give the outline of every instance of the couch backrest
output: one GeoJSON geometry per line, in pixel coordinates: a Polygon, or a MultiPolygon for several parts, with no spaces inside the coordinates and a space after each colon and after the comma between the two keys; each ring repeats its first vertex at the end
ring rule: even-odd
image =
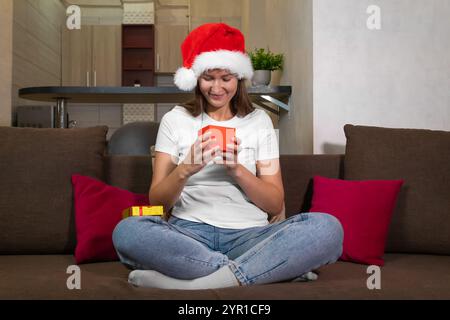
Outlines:
{"type": "MultiPolygon", "coordinates": [[[[109,184],[138,193],[147,193],[151,182],[152,170],[150,156],[104,156],[106,147],[106,127],[67,130],[49,129],[0,128],[0,254],[48,254],[73,253],[76,241],[71,175],[75,173],[91,176],[103,180],[109,184]]],[[[284,185],[287,216],[309,210],[312,194],[312,178],[317,175],[333,178],[360,179],[406,179],[391,225],[387,248],[389,252],[450,253],[450,183],[450,133],[439,132],[347,127],[347,148],[345,158],[341,155],[285,155],[280,158],[284,185]]]]}
{"type": "Polygon", "coordinates": [[[104,179],[104,162],[103,157],[106,146],[106,137],[107,127],[83,128],[67,130],[63,129],[44,129],[0,127],[0,254],[60,254],[73,252],[75,247],[75,225],[72,195],[71,175],[76,173],[93,177],[99,179],[104,179]]]}
{"type": "Polygon", "coordinates": [[[105,171],[106,183],[136,193],[147,193],[151,184],[152,174],[151,156],[138,156],[116,155],[107,155],[105,158],[105,171]]]}
{"type": "Polygon", "coordinates": [[[280,157],[280,164],[282,169],[283,183],[285,191],[286,216],[290,216],[302,212],[306,212],[310,209],[313,192],[312,178],[316,175],[332,178],[340,178],[343,174],[343,167],[344,155],[285,155],[280,157]]]}
{"type": "MultiPolygon", "coordinates": [[[[76,245],[76,237],[71,175],[75,173],[93,177],[112,185],[138,193],[147,193],[151,182],[152,169],[150,156],[105,156],[107,127],[65,130],[55,129],[6,128],[1,127],[0,135],[0,254],[56,254],[73,253],[76,245]]],[[[330,177],[338,177],[342,166],[342,156],[282,156],[281,160],[286,194],[286,210],[288,215],[296,213],[307,207],[310,200],[311,178],[315,173],[330,177]]]]}
{"type": "Polygon", "coordinates": [[[354,180],[387,179],[403,179],[404,183],[397,201],[397,206],[391,220],[386,252],[450,254],[450,132],[434,130],[390,128],[346,125],[344,129],[347,138],[345,162],[345,179],[354,180]]]}

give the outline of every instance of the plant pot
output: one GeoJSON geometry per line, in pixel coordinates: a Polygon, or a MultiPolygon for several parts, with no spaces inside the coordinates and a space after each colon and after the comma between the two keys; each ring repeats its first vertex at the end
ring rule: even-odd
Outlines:
{"type": "Polygon", "coordinates": [[[255,86],[267,86],[270,84],[271,78],[271,71],[269,70],[255,70],[254,73],[254,75],[252,79],[252,85],[255,86]]]}
{"type": "Polygon", "coordinates": [[[272,71],[271,78],[270,86],[280,86],[282,74],[282,71],[280,70],[274,70],[276,71],[272,71]]]}

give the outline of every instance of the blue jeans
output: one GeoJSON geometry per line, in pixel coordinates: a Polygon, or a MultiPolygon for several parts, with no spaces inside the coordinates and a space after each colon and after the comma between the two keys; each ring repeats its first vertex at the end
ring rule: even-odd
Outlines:
{"type": "Polygon", "coordinates": [[[113,233],[113,242],[121,262],[132,269],[154,270],[176,279],[192,279],[208,275],[224,266],[229,266],[242,285],[271,283],[292,280],[323,265],[333,263],[341,256],[343,241],[343,229],[338,220],[331,215],[320,213],[305,213],[292,216],[284,221],[262,227],[256,227],[244,229],[226,229],[180,219],[172,216],[167,222],[158,217],[132,217],[121,221],[116,227],[113,233]]]}

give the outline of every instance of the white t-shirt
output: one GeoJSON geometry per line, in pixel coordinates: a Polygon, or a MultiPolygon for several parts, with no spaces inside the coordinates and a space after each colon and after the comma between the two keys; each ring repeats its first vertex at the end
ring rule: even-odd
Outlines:
{"type": "MultiPolygon", "coordinates": [[[[263,110],[257,109],[243,118],[236,116],[230,120],[222,121],[216,121],[204,113],[196,117],[192,116],[184,107],[176,106],[162,117],[154,151],[163,152],[175,156],[179,164],[184,160],[198,136],[199,130],[208,125],[214,125],[235,128],[237,137],[241,140],[241,150],[238,154],[238,161],[256,176],[256,161],[279,158],[278,138],[270,118],[263,110]]],[[[211,161],[201,170],[188,179],[178,200],[173,207],[172,215],[181,219],[204,223],[223,228],[238,229],[268,225],[268,215],[251,201],[236,182],[227,172],[223,165],[211,161]]]]}

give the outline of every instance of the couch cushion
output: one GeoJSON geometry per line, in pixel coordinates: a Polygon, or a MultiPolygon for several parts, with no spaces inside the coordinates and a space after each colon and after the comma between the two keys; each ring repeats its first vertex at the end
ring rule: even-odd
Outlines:
{"type": "Polygon", "coordinates": [[[112,240],[112,234],[115,227],[122,219],[122,211],[130,207],[140,205],[149,205],[148,194],[136,194],[129,191],[108,185],[101,181],[85,176],[76,174],[72,176],[72,181],[74,198],[77,244],[75,250],[75,257],[77,264],[92,262],[109,261],[115,261],[119,260],[112,240]]]}
{"type": "Polygon", "coordinates": [[[367,281],[370,274],[367,273],[367,266],[346,262],[340,262],[322,267],[318,272],[318,280],[304,283],[292,283],[274,284],[262,286],[254,286],[216,290],[218,298],[223,299],[268,299],[272,300],[281,299],[403,299],[450,299],[450,293],[450,256],[396,254],[386,254],[385,259],[385,264],[381,269],[381,289],[368,290],[367,281]]]}
{"type": "Polygon", "coordinates": [[[353,180],[372,179],[404,179],[404,184],[398,198],[397,206],[392,218],[386,250],[388,252],[402,252],[450,254],[450,132],[414,129],[394,129],[347,125],[344,128],[347,139],[345,163],[345,178],[353,180]]]}
{"type": "Polygon", "coordinates": [[[76,265],[73,255],[20,255],[18,256],[0,256],[0,300],[7,299],[136,299],[214,299],[214,294],[211,290],[195,291],[164,290],[140,288],[134,287],[127,282],[129,270],[119,262],[105,262],[80,265],[80,281],[81,289],[69,290],[67,286],[68,277],[75,275],[73,271],[67,273],[68,267],[76,265]]]}
{"type": "Polygon", "coordinates": [[[103,167],[103,157],[106,145],[106,137],[107,127],[103,127],[72,129],[41,129],[0,127],[0,254],[40,254],[73,253],[75,245],[75,230],[72,197],[71,174],[78,173],[104,180],[103,167]]]}
{"type": "Polygon", "coordinates": [[[134,287],[127,282],[128,270],[118,262],[112,262],[81,265],[81,290],[68,290],[67,281],[72,274],[66,273],[69,266],[76,263],[72,255],[28,256],[0,256],[0,299],[169,299],[188,300],[201,299],[256,300],[323,299],[450,299],[450,256],[387,254],[385,258],[386,264],[381,269],[381,290],[369,290],[366,285],[368,275],[366,266],[345,262],[338,262],[319,269],[319,279],[311,282],[283,283],[211,290],[186,291],[182,290],[165,290],[134,287]]]}
{"type": "Polygon", "coordinates": [[[326,212],[336,217],[340,222],[344,230],[343,252],[340,259],[344,261],[350,261],[363,264],[380,266],[384,264],[383,258],[388,229],[395,203],[403,181],[399,180],[373,180],[351,181],[339,179],[333,179],[314,176],[314,191],[311,212],[326,212]]]}

